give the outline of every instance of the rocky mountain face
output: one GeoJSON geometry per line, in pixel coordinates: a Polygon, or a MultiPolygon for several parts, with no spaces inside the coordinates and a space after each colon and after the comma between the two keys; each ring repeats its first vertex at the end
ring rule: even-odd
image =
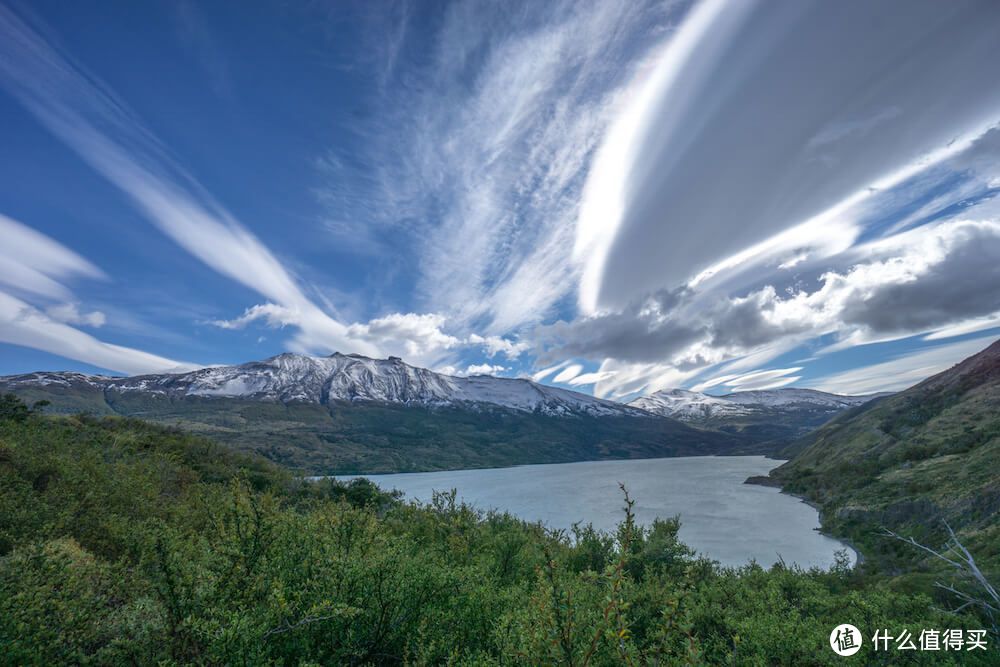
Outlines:
{"type": "Polygon", "coordinates": [[[134,393],[178,398],[199,396],[236,398],[285,403],[297,402],[327,405],[333,402],[374,402],[432,407],[459,406],[470,408],[491,406],[520,411],[556,415],[645,416],[636,409],[575,392],[537,384],[529,380],[488,376],[452,377],[406,364],[400,358],[373,359],[358,355],[334,354],[326,358],[287,353],[264,360],[233,366],[210,367],[186,373],[137,376],[125,378],[44,372],[0,378],[0,385],[12,390],[31,388],[88,387],[107,393],[127,394],[134,393]]]}
{"type": "Polygon", "coordinates": [[[372,359],[357,355],[336,354],[326,357],[285,354],[261,361],[202,369],[191,372],[121,378],[70,373],[41,372],[0,378],[0,392],[10,391],[29,401],[48,399],[50,412],[124,415],[173,424],[240,448],[258,450],[278,462],[316,473],[404,471],[601,459],[731,453],[747,446],[744,438],[693,426],[637,408],[525,380],[487,376],[453,377],[408,365],[398,358],[372,359]]]}
{"type": "Polygon", "coordinates": [[[883,395],[847,396],[828,393],[810,389],[781,388],[777,389],[739,392],[721,396],[715,396],[679,389],[666,390],[633,400],[629,405],[663,416],[708,428],[747,435],[759,442],[771,442],[776,447],[794,440],[827,421],[840,412],[858,406],[883,395]]]}

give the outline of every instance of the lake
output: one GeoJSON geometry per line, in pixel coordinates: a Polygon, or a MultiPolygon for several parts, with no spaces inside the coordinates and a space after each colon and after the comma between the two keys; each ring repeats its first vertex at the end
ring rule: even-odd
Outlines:
{"type": "Polygon", "coordinates": [[[529,521],[541,521],[551,528],[568,528],[575,522],[592,523],[596,529],[613,530],[623,516],[619,481],[625,484],[635,502],[636,521],[647,524],[655,518],[681,516],[680,538],[689,546],[724,565],[737,566],[753,560],[768,566],[780,558],[803,567],[827,567],[834,563],[834,551],[846,549],[853,562],[855,553],[843,544],[818,532],[818,512],[811,506],[774,488],[742,483],[751,475],[765,475],[782,462],[760,456],[706,456],[517,466],[509,468],[375,475],[364,476],[386,489],[397,488],[408,498],[428,502],[434,490],[447,491],[455,488],[460,499],[480,509],[504,510],[529,521]]]}

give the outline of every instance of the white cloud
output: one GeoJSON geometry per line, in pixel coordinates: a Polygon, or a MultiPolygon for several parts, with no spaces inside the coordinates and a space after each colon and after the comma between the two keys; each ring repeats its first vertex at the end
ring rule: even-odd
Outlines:
{"type": "Polygon", "coordinates": [[[81,325],[96,328],[102,327],[106,322],[106,316],[102,311],[81,312],[77,303],[65,303],[52,306],[46,309],[46,313],[54,320],[68,324],[75,325],[81,325]]]}
{"type": "MultiPolygon", "coordinates": [[[[447,6],[431,34],[425,30],[408,42],[415,58],[400,57],[400,41],[384,51],[402,85],[384,87],[373,106],[382,112],[357,129],[373,152],[365,157],[332,155],[323,161],[331,184],[319,194],[329,205],[333,231],[347,243],[369,249],[404,237],[415,250],[416,297],[427,310],[446,314],[456,328],[503,335],[544,319],[574,287],[578,271],[571,258],[580,188],[593,151],[619,101],[621,73],[631,71],[683,10],[682,3],[557,0],[553,2],[522,4],[516,12],[503,4],[455,3],[447,6]],[[367,160],[370,192],[356,192],[358,160],[367,160]]],[[[378,35],[399,32],[397,12],[378,35]]]]}
{"type": "Polygon", "coordinates": [[[282,328],[286,326],[298,324],[298,319],[292,310],[280,305],[272,303],[254,305],[246,310],[241,316],[230,320],[213,320],[208,323],[219,328],[233,330],[242,330],[251,323],[262,320],[271,328],[282,328]]]}
{"type": "Polygon", "coordinates": [[[884,391],[897,391],[902,390],[948,368],[983,349],[993,342],[994,336],[968,340],[918,351],[892,360],[833,374],[807,382],[806,386],[828,392],[843,394],[863,394],[884,391]]]}
{"type": "Polygon", "coordinates": [[[468,375],[497,375],[506,371],[510,368],[499,365],[483,364],[474,365],[476,364],[467,366],[466,373],[468,375]]]}
{"type": "Polygon", "coordinates": [[[595,384],[603,380],[605,380],[614,376],[614,372],[608,371],[601,372],[593,372],[581,374],[567,381],[568,385],[576,387],[595,384]]]}
{"type": "Polygon", "coordinates": [[[11,292],[0,290],[0,342],[40,350],[110,370],[129,374],[194,369],[197,365],[177,361],[139,350],[104,342],[70,325],[100,328],[106,323],[105,313],[98,311],[82,312],[71,290],[64,282],[73,278],[107,279],[105,274],[81,256],[50,238],[14,220],[0,215],[0,262],[4,266],[0,276],[0,284],[10,288],[11,292]],[[30,299],[49,304],[39,307],[23,299],[30,299]]]}
{"type": "Polygon", "coordinates": [[[481,345],[488,356],[492,358],[498,354],[502,354],[508,359],[516,359],[525,351],[531,349],[531,344],[525,341],[516,341],[493,335],[484,337],[477,334],[470,334],[467,339],[467,344],[474,345],[481,345]]]}
{"type": "Polygon", "coordinates": [[[725,375],[713,378],[700,383],[691,388],[692,391],[701,391],[721,385],[726,386],[732,392],[769,389],[785,386],[797,381],[802,378],[791,374],[802,371],[802,367],[793,367],[789,368],[760,370],[749,373],[737,375],[725,375]]]}
{"type": "Polygon", "coordinates": [[[442,328],[446,320],[442,315],[434,314],[396,313],[361,324],[352,324],[349,328],[350,335],[356,338],[371,341],[383,349],[408,359],[423,363],[463,344],[459,338],[443,333],[442,328]]]}
{"type": "Polygon", "coordinates": [[[379,349],[364,341],[351,339],[346,326],[329,316],[309,299],[298,284],[266,246],[198,185],[196,181],[173,161],[162,146],[120,99],[115,98],[108,87],[80,68],[62,57],[55,49],[7,8],[0,7],[0,82],[52,132],[109,181],[120,189],[151,222],[187,251],[218,272],[254,290],[291,312],[300,331],[291,344],[297,349],[330,351],[343,348],[377,356],[379,349]]]}
{"type": "Polygon", "coordinates": [[[53,319],[36,308],[4,292],[0,292],[0,342],[41,350],[103,368],[128,374],[137,374],[172,371],[191,370],[200,366],[166,358],[139,350],[103,342],[80,330],[53,319]]]}
{"type": "Polygon", "coordinates": [[[974,318],[962,321],[952,325],[938,329],[929,334],[924,336],[924,340],[929,341],[940,340],[995,328],[1000,328],[1000,313],[982,318],[974,318]]]}
{"type": "MultiPolygon", "coordinates": [[[[676,135],[689,135],[692,127],[679,121],[692,104],[691,89],[721,59],[730,36],[741,24],[752,3],[728,4],[722,0],[706,0],[697,4],[658,55],[651,71],[640,71],[628,95],[628,101],[603,140],[589,173],[578,218],[574,254],[578,261],[583,260],[586,264],[579,286],[580,306],[586,314],[597,312],[609,252],[623,221],[632,193],[638,156],[650,149],[649,135],[654,132],[662,142],[676,135]],[[669,105],[662,105],[660,99],[671,92],[669,105]]],[[[680,151],[676,151],[674,159],[678,159],[680,151]]],[[[657,165],[665,170],[669,166],[657,165]]]]}
{"type": "Polygon", "coordinates": [[[0,284],[24,293],[52,299],[72,299],[71,291],[62,283],[67,279],[78,277],[104,280],[105,274],[90,262],[52,239],[17,221],[0,214],[0,263],[4,267],[0,274],[0,284]]]}
{"type": "Polygon", "coordinates": [[[733,393],[745,391],[759,391],[780,388],[794,383],[801,379],[801,376],[792,376],[763,380],[734,387],[732,389],[733,393]]]}
{"type": "Polygon", "coordinates": [[[851,118],[834,120],[819,130],[806,144],[807,148],[813,150],[836,142],[855,134],[866,134],[879,125],[895,118],[901,114],[901,108],[892,106],[863,118],[851,118]]]}
{"type": "MultiPolygon", "coordinates": [[[[714,374],[693,386],[700,391],[722,383],[736,389],[740,377],[803,344],[823,336],[832,336],[835,342],[813,352],[819,356],[854,346],[900,339],[931,331],[933,339],[987,328],[1000,306],[1000,222],[958,219],[926,225],[889,237],[862,244],[827,260],[836,266],[780,291],[770,283],[736,298],[714,291],[686,290],[676,294],[655,294],[620,313],[611,313],[536,329],[532,335],[544,345],[543,361],[561,357],[616,359],[628,369],[602,378],[594,390],[615,396],[637,391],[651,391],[649,381],[674,368],[673,378],[694,377],[714,367],[714,374]]],[[[790,384],[798,379],[785,372],[781,384],[790,384]]],[[[776,386],[777,379],[766,379],[767,387],[776,386]]]]}
{"type": "Polygon", "coordinates": [[[465,377],[477,375],[499,375],[511,369],[500,365],[486,364],[470,364],[464,369],[459,369],[452,365],[441,366],[435,369],[436,372],[446,375],[458,377],[465,377]]]}
{"type": "Polygon", "coordinates": [[[538,371],[531,376],[532,380],[536,382],[540,382],[554,373],[568,365],[570,361],[566,361],[544,368],[538,371]]]}
{"type": "Polygon", "coordinates": [[[729,381],[740,377],[740,374],[730,375],[726,375],[714,377],[699,383],[691,387],[691,391],[703,392],[711,388],[724,384],[729,381]]]}
{"type": "Polygon", "coordinates": [[[649,77],[645,74],[606,139],[591,170],[577,237],[577,249],[586,266],[578,293],[581,309],[589,314],[622,309],[645,294],[703,280],[720,272],[742,272],[765,261],[793,265],[790,259],[828,257],[842,252],[863,232],[866,215],[885,192],[965,151],[998,119],[1000,88],[983,86],[1000,54],[996,33],[1000,15],[972,4],[949,7],[948,29],[930,29],[942,21],[941,4],[930,0],[898,0],[878,3],[836,4],[700,3],[667,45],[649,77]],[[890,37],[879,27],[885,23],[894,26],[890,37]]]}
{"type": "Polygon", "coordinates": [[[558,383],[565,383],[571,380],[580,374],[583,370],[583,366],[579,364],[572,364],[560,372],[553,378],[553,382],[558,383]]]}
{"type": "MultiPolygon", "coordinates": [[[[448,320],[441,314],[393,313],[364,323],[355,323],[347,326],[347,333],[353,340],[364,341],[376,347],[385,354],[399,356],[411,363],[425,365],[440,366],[448,354],[465,349],[477,349],[491,358],[500,354],[509,359],[515,359],[530,346],[524,342],[511,340],[496,336],[482,336],[475,333],[461,339],[444,331],[448,320]]],[[[247,309],[241,316],[230,320],[216,320],[208,323],[226,329],[243,329],[253,322],[262,321],[271,328],[283,328],[287,326],[301,326],[301,315],[297,311],[272,303],[257,305],[247,309]]],[[[449,364],[444,366],[455,372],[455,367],[449,364]]]]}
{"type": "Polygon", "coordinates": [[[797,347],[803,342],[805,337],[797,336],[791,336],[779,339],[771,343],[758,348],[748,354],[744,354],[733,360],[718,367],[715,372],[725,374],[726,378],[738,377],[740,373],[757,368],[769,363],[773,360],[797,347]],[[727,375],[735,372],[737,375],[727,375]]]}
{"type": "Polygon", "coordinates": [[[605,359],[598,370],[604,376],[594,385],[594,396],[623,400],[640,393],[651,393],[664,389],[682,386],[687,381],[695,375],[696,371],[679,369],[670,363],[633,363],[623,362],[612,359],[605,359]]]}

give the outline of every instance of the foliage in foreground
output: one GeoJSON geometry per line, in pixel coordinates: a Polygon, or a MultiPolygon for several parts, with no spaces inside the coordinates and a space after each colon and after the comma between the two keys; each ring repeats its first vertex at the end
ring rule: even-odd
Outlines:
{"type": "MultiPolygon", "coordinates": [[[[634,527],[628,508],[616,536],[580,527],[570,535],[552,533],[502,514],[480,514],[444,493],[427,506],[408,505],[366,483],[300,482],[259,458],[243,457],[203,440],[134,420],[42,417],[17,411],[18,418],[0,419],[0,664],[371,664],[596,665],[619,664],[806,665],[840,664],[827,643],[831,628],[848,621],[869,634],[875,629],[980,628],[979,620],[936,612],[926,595],[890,592],[880,580],[862,580],[844,564],[828,572],[752,566],[728,571],[696,557],[677,538],[677,521],[660,521],[646,529],[634,527]]],[[[911,654],[914,664],[989,664],[997,653],[911,654]]],[[[858,662],[899,665],[899,652],[873,653],[867,645],[858,662]]]]}

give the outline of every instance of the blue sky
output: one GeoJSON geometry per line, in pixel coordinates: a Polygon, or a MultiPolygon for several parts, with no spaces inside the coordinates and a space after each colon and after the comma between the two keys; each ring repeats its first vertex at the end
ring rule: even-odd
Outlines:
{"type": "Polygon", "coordinates": [[[964,358],[1000,336],[1000,94],[994,64],[1000,61],[1000,7],[991,2],[634,2],[248,3],[242,7],[185,0],[159,3],[0,3],[0,374],[63,369],[131,374],[242,362],[284,352],[390,354],[443,372],[523,375],[616,399],[679,385],[715,393],[778,386],[808,386],[846,393],[899,389],[964,358]]]}

